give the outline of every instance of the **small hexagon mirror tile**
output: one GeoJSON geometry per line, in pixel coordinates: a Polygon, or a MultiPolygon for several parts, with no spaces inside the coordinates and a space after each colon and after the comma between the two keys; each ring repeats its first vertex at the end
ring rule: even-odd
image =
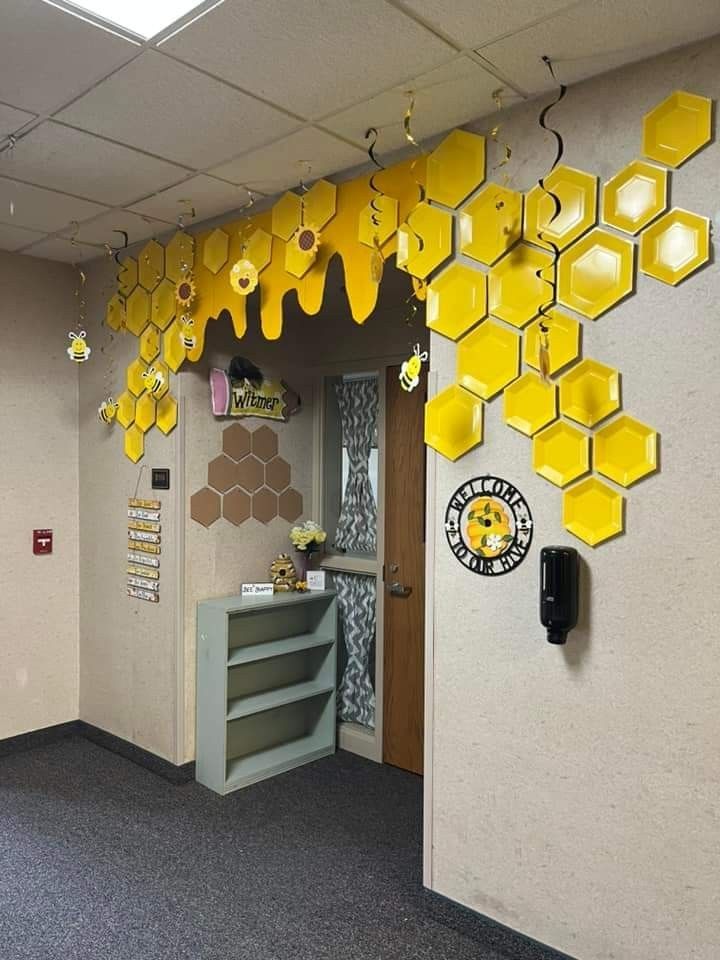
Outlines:
{"type": "Polygon", "coordinates": [[[655,471],[658,465],[657,452],[657,434],[654,429],[627,415],[622,415],[598,430],[594,437],[594,467],[597,472],[623,486],[627,487],[655,471]]]}
{"type": "Polygon", "coordinates": [[[165,330],[175,317],[176,307],[175,287],[173,283],[167,279],[163,279],[154,291],[152,297],[151,317],[152,323],[161,330],[165,330]]]}
{"type": "Polygon", "coordinates": [[[617,370],[592,359],[587,358],[576,365],[560,378],[560,405],[562,414],[587,427],[593,427],[620,407],[620,395],[619,374],[617,370]]]}
{"type": "Polygon", "coordinates": [[[409,220],[397,230],[397,248],[396,265],[416,278],[425,279],[431,271],[438,267],[451,255],[452,249],[453,218],[451,214],[425,202],[417,205],[411,213],[409,220]]]}
{"type": "Polygon", "coordinates": [[[126,326],[129,332],[136,336],[140,335],[150,321],[151,313],[151,303],[149,294],[140,287],[136,287],[134,291],[129,295],[126,305],[126,326]]]}
{"type": "Polygon", "coordinates": [[[251,447],[251,436],[249,431],[240,424],[236,423],[227,427],[223,430],[222,439],[223,451],[232,459],[236,461],[240,461],[250,453],[251,447]]]}
{"type": "Polygon", "coordinates": [[[238,488],[234,488],[223,497],[222,509],[224,518],[235,525],[239,525],[249,519],[251,515],[251,500],[250,496],[238,488]]]}
{"type": "Polygon", "coordinates": [[[536,372],[527,372],[507,387],[503,393],[504,417],[506,423],[528,436],[532,435],[557,417],[557,389],[555,384],[543,380],[536,372]]]}
{"type": "Polygon", "coordinates": [[[160,282],[164,275],[165,268],[163,247],[155,240],[151,240],[143,247],[138,257],[138,277],[140,285],[149,292],[153,292],[160,282]]]}
{"type": "Polygon", "coordinates": [[[712,99],[681,91],[676,91],[647,114],[643,121],[643,154],[647,157],[674,168],[679,166],[709,142],[712,137],[712,99]]]}
{"type": "Polygon", "coordinates": [[[640,240],[640,268],[643,273],[675,286],[710,260],[710,223],[708,218],[675,207],[642,232],[640,240]]]}
{"type": "Polygon", "coordinates": [[[178,231],[168,243],[165,250],[165,269],[166,275],[174,284],[179,281],[194,267],[194,238],[189,234],[183,231],[178,231]]]}
{"type": "Polygon", "coordinates": [[[490,313],[520,329],[528,324],[538,313],[541,307],[552,295],[551,283],[554,270],[552,255],[532,247],[524,243],[517,245],[491,268],[489,275],[489,288],[488,303],[490,313]],[[542,276],[537,275],[542,270],[542,276]]]}
{"type": "Polygon", "coordinates": [[[168,393],[157,402],[156,417],[156,424],[162,433],[167,435],[174,429],[177,424],[177,401],[168,393]]]}
{"type": "Polygon", "coordinates": [[[538,184],[528,192],[525,203],[524,238],[540,246],[549,247],[551,243],[563,250],[596,223],[597,215],[597,176],[560,164],[544,180],[545,189],[538,184]],[[556,197],[560,205],[559,212],[556,211],[556,203],[551,194],[556,197]]]}
{"type": "Polygon", "coordinates": [[[455,208],[485,180],[485,137],[462,130],[455,129],[432,151],[427,160],[426,177],[427,198],[449,207],[455,208]]]}
{"type": "Polygon", "coordinates": [[[204,487],[190,497],[190,513],[192,519],[206,527],[210,526],[221,517],[221,499],[219,494],[215,491],[207,487],[204,487]]]}
{"type": "Polygon", "coordinates": [[[257,490],[264,484],[264,467],[262,462],[253,456],[249,456],[240,461],[237,468],[237,478],[236,482],[246,490],[252,492],[257,490]]]}
{"type": "Polygon", "coordinates": [[[580,322],[556,309],[552,309],[543,317],[532,322],[524,331],[523,359],[526,364],[538,370],[540,369],[539,355],[541,342],[540,323],[547,327],[547,339],[549,364],[548,373],[552,375],[575,360],[579,356],[580,346],[580,322]]]}
{"type": "Polygon", "coordinates": [[[156,415],[156,402],[150,393],[144,392],[138,400],[136,405],[135,422],[136,426],[144,433],[148,431],[155,423],[156,415]]]}
{"type": "Polygon", "coordinates": [[[267,463],[265,470],[265,481],[268,487],[279,493],[290,485],[291,475],[291,469],[289,463],[280,457],[276,457],[267,463]]]}
{"type": "Polygon", "coordinates": [[[591,319],[595,319],[632,292],[634,281],[634,268],[635,246],[630,240],[617,236],[599,228],[595,228],[561,255],[558,268],[558,300],[564,305],[591,319]]]}
{"type": "Polygon", "coordinates": [[[587,473],[590,468],[590,438],[575,427],[562,420],[558,420],[535,435],[533,439],[533,468],[538,474],[557,486],[563,487],[587,473]]]}
{"type": "Polygon", "coordinates": [[[252,496],[252,514],[255,519],[264,524],[270,523],[278,514],[278,499],[277,494],[265,487],[263,487],[252,496]]]}
{"type": "Polygon", "coordinates": [[[488,401],[519,375],[520,336],[507,328],[491,320],[484,320],[481,324],[460,340],[457,353],[457,380],[461,387],[488,401]]]}
{"type": "Polygon", "coordinates": [[[483,441],[483,402],[475,395],[457,384],[453,384],[430,399],[425,406],[425,443],[453,462],[483,441]]]}
{"type": "Polygon", "coordinates": [[[254,431],[252,435],[252,453],[261,460],[265,462],[269,461],[278,454],[278,438],[275,432],[267,427],[263,426],[254,431]]]}
{"type": "Polygon", "coordinates": [[[202,252],[202,261],[206,268],[213,274],[217,274],[227,262],[229,249],[229,237],[227,233],[218,228],[211,232],[205,239],[202,252]]]}
{"type": "Polygon", "coordinates": [[[428,286],[426,300],[426,323],[429,328],[455,341],[485,316],[487,304],[486,277],[483,273],[462,263],[455,262],[436,276],[428,286]]]}
{"type": "Polygon", "coordinates": [[[488,266],[493,264],[519,240],[522,234],[523,200],[522,194],[494,183],[489,183],[462,210],[459,217],[460,247],[462,253],[488,266]]]}
{"type": "Polygon", "coordinates": [[[624,527],[624,499],[622,495],[594,477],[590,477],[565,490],[563,494],[563,524],[568,531],[591,546],[595,546],[621,533],[624,527]]]}
{"type": "Polygon", "coordinates": [[[616,228],[632,235],[636,234],[657,216],[664,211],[667,205],[667,193],[668,175],[666,170],[644,161],[634,160],[604,185],[602,203],[602,214],[604,222],[616,228]]]}
{"type": "Polygon", "coordinates": [[[222,454],[212,460],[208,465],[208,485],[219,492],[224,493],[234,487],[238,481],[238,465],[228,457],[222,454]]]}
{"type": "Polygon", "coordinates": [[[303,498],[297,490],[290,488],[281,493],[278,499],[279,514],[281,518],[289,522],[293,522],[301,516],[303,511],[303,498]]]}

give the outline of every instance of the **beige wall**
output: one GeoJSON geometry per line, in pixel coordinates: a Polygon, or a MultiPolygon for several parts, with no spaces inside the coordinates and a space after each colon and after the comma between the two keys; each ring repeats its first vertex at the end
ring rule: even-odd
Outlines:
{"type": "MultiPolygon", "coordinates": [[[[715,264],[674,289],[640,275],[636,295],[596,322],[584,322],[584,354],[621,368],[624,409],[657,427],[662,436],[662,471],[628,492],[627,534],[593,551],[563,531],[560,492],[531,471],[530,441],[501,423],[501,400],[487,409],[485,444],[455,464],[437,458],[434,693],[432,839],[432,888],[583,960],[716,960],[720,941],[720,759],[720,658],[718,654],[720,508],[717,475],[720,452],[720,339],[718,335],[719,272],[715,264]],[[448,497],[462,482],[486,471],[510,479],[526,495],[536,523],[532,554],[513,574],[486,579],[466,571],[450,554],[442,527],[448,497]],[[582,622],[563,649],[546,644],[538,618],[538,556],[541,545],[558,543],[577,546],[583,558],[582,622]]],[[[720,42],[716,40],[573,87],[552,119],[566,138],[565,162],[607,178],[639,153],[642,115],[676,88],[720,97],[720,42]]],[[[526,189],[545,171],[555,149],[536,127],[537,103],[516,109],[503,123],[502,136],[513,148],[512,184],[526,189]]],[[[672,202],[719,220],[720,145],[715,143],[673,174],[672,202]]],[[[441,388],[453,379],[455,348],[436,336],[431,359],[441,388]]]]}
{"type": "Polygon", "coordinates": [[[2,348],[0,352],[0,463],[3,477],[0,486],[0,522],[2,545],[0,564],[2,639],[0,643],[0,739],[78,718],[78,501],[77,387],[79,368],[66,357],[67,332],[75,326],[74,276],[68,266],[0,252],[0,302],[2,310],[2,348]],[[54,529],[54,552],[50,557],[32,555],[32,529],[42,527],[54,529]]]}

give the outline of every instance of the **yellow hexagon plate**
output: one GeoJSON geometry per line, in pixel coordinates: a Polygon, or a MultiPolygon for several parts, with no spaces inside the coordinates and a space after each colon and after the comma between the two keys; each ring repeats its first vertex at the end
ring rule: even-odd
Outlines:
{"type": "Polygon", "coordinates": [[[657,466],[657,434],[652,428],[627,415],[622,415],[597,431],[594,438],[594,467],[599,473],[621,485],[627,487],[656,470],[657,466]]]}
{"type": "Polygon", "coordinates": [[[578,357],[580,348],[580,322],[553,308],[545,316],[534,321],[524,332],[524,346],[523,359],[526,364],[539,370],[540,322],[548,328],[549,358],[549,373],[552,375],[573,361],[578,357]]]}
{"type": "Polygon", "coordinates": [[[138,261],[131,257],[126,257],[121,263],[120,270],[118,274],[118,292],[127,298],[137,285],[138,281],[138,261]]]}
{"type": "Polygon", "coordinates": [[[457,207],[485,178],[485,138],[479,135],[456,129],[449,134],[427,158],[427,198],[453,208],[457,207]]]}
{"type": "Polygon", "coordinates": [[[202,256],[202,261],[206,268],[213,274],[217,274],[227,262],[229,250],[229,238],[226,232],[218,228],[214,230],[206,238],[203,245],[202,256]]]}
{"type": "Polygon", "coordinates": [[[126,429],[133,423],[135,416],[135,411],[136,401],[130,392],[124,391],[117,399],[118,408],[116,418],[122,427],[126,429]]]}
{"type": "Polygon", "coordinates": [[[426,301],[426,323],[429,328],[455,341],[485,316],[487,303],[486,278],[484,274],[461,263],[454,262],[434,279],[428,286],[426,301]]]}
{"type": "Polygon", "coordinates": [[[489,309],[492,314],[519,328],[523,327],[537,315],[541,306],[552,298],[552,289],[547,281],[551,281],[553,269],[553,256],[526,244],[518,244],[491,269],[489,275],[489,309]],[[538,271],[542,271],[542,277],[538,276],[538,271]]]}
{"type": "Polygon", "coordinates": [[[163,434],[167,435],[174,429],[177,423],[177,403],[174,397],[168,393],[157,402],[156,413],[156,424],[163,434]]]}
{"type": "Polygon", "coordinates": [[[634,160],[604,185],[602,199],[602,215],[604,222],[633,236],[666,209],[668,171],[647,162],[634,160]]]}
{"type": "Polygon", "coordinates": [[[566,529],[587,544],[594,546],[622,532],[624,521],[624,497],[594,477],[590,477],[563,492],[563,523],[566,529]]]}
{"type": "Polygon", "coordinates": [[[457,353],[457,380],[465,389],[486,400],[490,399],[518,376],[520,336],[491,320],[486,320],[459,341],[457,353]]]}
{"type": "Polygon", "coordinates": [[[127,385],[129,390],[134,396],[139,397],[146,389],[143,376],[147,369],[146,364],[139,358],[132,361],[127,370],[127,385]]]}
{"type": "Polygon", "coordinates": [[[587,357],[560,378],[560,406],[562,414],[588,427],[592,427],[619,408],[620,401],[619,375],[617,370],[587,357]]]}
{"type": "Polygon", "coordinates": [[[506,388],[503,395],[504,413],[504,422],[530,437],[557,417],[557,389],[554,383],[546,382],[535,372],[526,372],[506,388]]]}
{"type": "Polygon", "coordinates": [[[152,295],[151,318],[152,323],[161,330],[165,330],[175,317],[177,306],[175,291],[175,286],[169,279],[163,279],[152,295]]]}
{"type": "Polygon", "coordinates": [[[105,323],[113,330],[118,331],[124,326],[126,322],[125,301],[119,294],[115,294],[109,301],[107,305],[105,323]]]}
{"type": "Polygon", "coordinates": [[[299,226],[301,218],[302,202],[300,195],[288,191],[276,202],[272,209],[271,224],[272,233],[287,242],[299,226]]]}
{"type": "Polygon", "coordinates": [[[412,212],[408,221],[398,229],[397,267],[408,271],[412,276],[425,280],[429,273],[449,257],[452,251],[452,241],[453,219],[451,214],[424,202],[417,205],[412,212]]]}
{"type": "Polygon", "coordinates": [[[150,292],[154,290],[164,275],[164,249],[156,240],[152,240],[147,243],[138,256],[138,277],[140,285],[150,292]]]}
{"type": "Polygon", "coordinates": [[[186,358],[186,349],[181,339],[179,323],[175,321],[168,328],[162,336],[162,354],[164,362],[173,373],[177,373],[180,367],[186,358]]]}
{"type": "Polygon", "coordinates": [[[134,463],[138,462],[144,455],[144,433],[134,424],[126,430],[124,437],[124,447],[125,455],[134,463]]]}
{"type": "Polygon", "coordinates": [[[142,287],[136,287],[129,297],[126,304],[126,329],[138,337],[150,321],[151,311],[151,305],[150,296],[142,287]]]}
{"type": "Polygon", "coordinates": [[[156,400],[147,392],[140,396],[136,404],[135,423],[139,430],[145,433],[154,425],[156,416],[156,400]]]}
{"type": "Polygon", "coordinates": [[[540,475],[559,487],[563,487],[587,473],[590,468],[590,440],[588,436],[564,421],[558,420],[534,436],[533,441],[533,468],[540,475]]]}
{"type": "Polygon", "coordinates": [[[370,203],[364,207],[359,216],[358,225],[358,240],[366,246],[375,247],[375,236],[381,246],[394,234],[398,227],[399,207],[398,201],[394,198],[383,194],[375,199],[377,211],[372,210],[370,203]],[[373,217],[377,220],[377,224],[373,223],[373,217]]]}
{"type": "Polygon", "coordinates": [[[439,393],[426,404],[425,413],[425,443],[447,458],[454,461],[482,442],[483,436],[483,402],[455,383],[439,393]]]}
{"type": "Polygon", "coordinates": [[[558,300],[564,305],[593,320],[632,292],[634,280],[634,259],[635,249],[632,242],[597,227],[563,253],[560,257],[558,271],[558,300]]]}
{"type": "Polygon", "coordinates": [[[712,101],[708,98],[678,90],[647,114],[643,121],[643,154],[647,157],[674,168],[679,166],[710,141],[712,134],[712,101]]]}
{"type": "Polygon", "coordinates": [[[160,349],[160,334],[157,328],[152,325],[148,325],[141,335],[140,340],[140,355],[142,359],[149,363],[158,356],[160,349]]]}
{"type": "Polygon", "coordinates": [[[640,234],[640,268],[642,272],[671,285],[677,284],[708,262],[710,255],[710,224],[708,218],[675,207],[640,234]]]}
{"type": "Polygon", "coordinates": [[[541,246],[549,247],[548,240],[560,249],[564,249],[595,224],[597,216],[597,176],[566,166],[560,165],[544,179],[545,190],[538,184],[527,193],[525,204],[524,239],[541,246]],[[549,193],[555,194],[560,203],[560,210],[556,217],[556,205],[549,193]]]}
{"type": "Polygon", "coordinates": [[[178,231],[167,244],[165,251],[165,270],[167,278],[176,283],[193,269],[195,256],[194,239],[191,235],[183,231],[178,231]]]}
{"type": "Polygon", "coordinates": [[[461,251],[468,256],[486,265],[491,265],[520,239],[522,232],[523,200],[522,194],[494,183],[489,183],[462,209],[459,219],[461,251]]]}
{"type": "Polygon", "coordinates": [[[302,278],[314,264],[317,258],[317,251],[304,251],[299,248],[296,242],[287,243],[285,250],[285,270],[292,275],[298,278],[302,278]]]}
{"type": "Polygon", "coordinates": [[[303,219],[305,223],[312,223],[320,230],[332,219],[336,211],[336,197],[337,187],[329,181],[320,179],[303,196],[304,215],[303,219]]]}
{"type": "Polygon", "coordinates": [[[243,241],[244,245],[243,257],[251,261],[259,273],[270,263],[272,252],[272,236],[262,229],[258,228],[251,234],[249,238],[243,241]]]}

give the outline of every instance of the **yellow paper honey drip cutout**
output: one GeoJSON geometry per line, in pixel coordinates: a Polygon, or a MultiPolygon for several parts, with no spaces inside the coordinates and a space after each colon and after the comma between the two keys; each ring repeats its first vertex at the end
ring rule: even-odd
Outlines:
{"type": "MultiPolygon", "coordinates": [[[[180,230],[163,249],[153,240],[135,258],[124,260],[106,315],[107,324],[142,337],[149,322],[161,329],[162,351],[154,366],[162,370],[169,385],[185,359],[196,362],[203,354],[207,324],[228,310],[238,340],[247,332],[246,297],[230,284],[230,270],[239,261],[250,261],[256,272],[262,333],[271,341],[282,336],[284,296],[293,291],[303,312],[313,315],[322,307],[328,264],[337,253],[342,259],[350,311],[355,322],[363,323],[375,308],[378,294],[377,248],[385,261],[397,252],[396,268],[409,272],[418,299],[427,299],[427,326],[458,343],[458,382],[432,398],[426,406],[426,443],[453,461],[483,442],[483,404],[502,394],[506,424],[532,438],[532,462],[536,472],[561,490],[564,527],[592,547],[624,531],[624,489],[656,470],[658,437],[650,427],[620,411],[619,371],[580,354],[580,326],[596,319],[634,291],[635,268],[654,280],[675,286],[710,260],[710,220],[698,214],[667,206],[669,169],[685,162],[712,139],[712,100],[682,91],[674,93],[643,118],[643,159],[632,161],[604,184],[597,198],[597,177],[562,165],[553,173],[564,196],[563,214],[553,225],[563,251],[558,261],[557,302],[551,309],[542,376],[539,372],[539,307],[547,291],[538,287],[538,268],[546,275],[548,255],[536,240],[551,215],[533,188],[525,194],[485,181],[485,139],[465,131],[451,131],[425,162],[412,159],[375,173],[383,194],[381,226],[372,223],[370,173],[336,186],[321,179],[306,194],[287,193],[269,210],[192,237],[180,230]],[[190,309],[173,314],[165,290],[186,274],[192,277],[198,294],[190,309]],[[293,240],[302,222],[320,233],[320,248],[305,253],[293,240]],[[418,205],[418,179],[426,186],[426,199],[418,205]],[[457,225],[462,259],[452,239],[457,225]]],[[[160,400],[146,395],[142,375],[149,365],[141,355],[128,367],[127,388],[118,398],[117,420],[125,431],[125,454],[136,463],[144,453],[144,434],[154,426],[168,434],[177,423],[177,404],[169,389],[160,400]]]]}

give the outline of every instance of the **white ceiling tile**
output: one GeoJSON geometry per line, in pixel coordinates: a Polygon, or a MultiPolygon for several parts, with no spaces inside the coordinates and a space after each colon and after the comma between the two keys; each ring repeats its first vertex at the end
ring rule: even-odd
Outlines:
{"type": "MultiPolygon", "coordinates": [[[[31,185],[0,177],[0,215],[4,220],[8,220],[11,203],[14,210],[12,221],[20,226],[48,233],[61,230],[74,220],[78,222],[101,213],[107,208],[102,205],[31,185]]],[[[13,159],[8,165],[4,165],[8,173],[22,173],[21,165],[13,159]]]]}
{"type": "Polygon", "coordinates": [[[2,38],[2,54],[0,58],[0,89],[4,101],[38,113],[54,109],[82,91],[136,54],[138,46],[72,16],[41,0],[0,0],[0,27],[2,38]]]}
{"type": "Polygon", "coordinates": [[[199,222],[236,209],[244,205],[249,199],[247,192],[243,188],[206,175],[198,175],[180,184],[132,205],[131,210],[149,216],[154,216],[166,221],[176,223],[180,214],[194,208],[195,218],[185,217],[185,225],[189,226],[194,221],[199,222]]]}
{"type": "Polygon", "coordinates": [[[58,120],[197,169],[217,164],[235,155],[242,149],[252,149],[299,127],[297,121],[257,100],[155,51],[148,51],[56,115],[58,120]]]}
{"type": "Polygon", "coordinates": [[[581,0],[523,0],[512,2],[505,0],[404,0],[403,6],[465,49],[503,37],[529,25],[545,19],[560,10],[577,4],[581,0]]]}
{"type": "Polygon", "coordinates": [[[209,172],[238,184],[243,184],[267,194],[273,194],[299,184],[301,177],[309,181],[362,163],[366,156],[363,150],[351,146],[322,131],[312,128],[305,128],[271,145],[248,153],[209,172]],[[311,165],[308,176],[307,164],[311,165]]]}
{"type": "Polygon", "coordinates": [[[102,251],[90,246],[77,243],[73,244],[67,238],[55,237],[43,240],[23,251],[23,253],[33,257],[70,263],[78,263],[88,261],[103,255],[102,251]]]}
{"type": "Polygon", "coordinates": [[[186,170],[165,161],[154,158],[50,121],[39,125],[17,143],[14,158],[25,180],[60,191],[82,196],[110,206],[129,204],[139,198],[180,180],[186,176],[186,170]]]}
{"type": "Polygon", "coordinates": [[[312,0],[300,3],[295,0],[275,0],[271,3],[251,0],[228,0],[163,45],[163,49],[179,57],[301,116],[312,119],[368,97],[413,75],[433,68],[453,56],[454,49],[383,0],[312,0]]]}
{"type": "Polygon", "coordinates": [[[4,103],[0,103],[0,142],[9,135],[13,133],[33,119],[35,114],[20,110],[4,103]]]}
{"type": "Polygon", "coordinates": [[[0,249],[12,251],[18,250],[39,239],[44,235],[40,232],[24,229],[18,226],[0,222],[0,249]]]}
{"type": "MultiPolygon", "coordinates": [[[[409,84],[381,94],[322,121],[323,126],[347,138],[362,142],[368,127],[375,126],[379,132],[375,155],[382,157],[383,152],[393,151],[407,145],[403,127],[403,118],[408,105],[407,88],[415,91],[415,107],[411,123],[414,137],[420,140],[492,112],[496,108],[491,93],[500,86],[498,79],[467,57],[461,57],[453,62],[416,78],[409,84]]],[[[503,103],[510,103],[513,99],[509,94],[503,103]]]]}
{"type": "MultiPolygon", "coordinates": [[[[115,247],[124,243],[124,239],[120,234],[113,232],[117,230],[124,231],[128,234],[128,243],[131,244],[149,237],[167,232],[171,227],[165,222],[122,210],[113,210],[85,223],[81,223],[74,235],[77,240],[89,244],[103,244],[107,243],[115,247]]],[[[69,230],[62,233],[69,235],[69,230]]],[[[99,255],[104,251],[100,250],[99,255]]]]}
{"type": "Polygon", "coordinates": [[[479,48],[478,52],[512,81],[527,92],[537,93],[552,88],[554,84],[541,57],[548,56],[553,62],[558,80],[569,84],[720,32],[720,3],[716,0],[699,0],[681,5],[675,0],[585,0],[581,4],[514,35],[479,48]]]}

